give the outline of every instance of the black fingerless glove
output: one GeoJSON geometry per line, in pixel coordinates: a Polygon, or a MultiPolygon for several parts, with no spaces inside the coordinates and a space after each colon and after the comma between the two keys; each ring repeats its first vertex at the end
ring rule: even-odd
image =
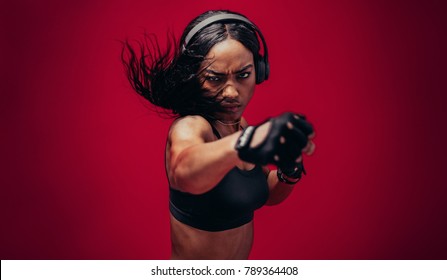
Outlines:
{"type": "Polygon", "coordinates": [[[240,158],[245,161],[261,165],[273,164],[279,167],[283,170],[295,169],[296,165],[296,160],[301,154],[302,149],[307,145],[308,137],[313,131],[312,125],[302,116],[288,112],[274,118],[272,118],[257,126],[249,126],[243,131],[236,144],[236,149],[240,158]],[[256,129],[267,121],[271,122],[270,130],[264,140],[258,145],[254,147],[249,147],[256,129]]]}
{"type": "Polygon", "coordinates": [[[295,184],[301,180],[302,174],[306,174],[306,172],[304,166],[303,161],[296,163],[295,167],[294,168],[284,169],[283,171],[283,169],[279,167],[277,171],[277,176],[279,180],[280,181],[287,184],[295,184]],[[287,178],[284,177],[285,174],[287,178]]]}

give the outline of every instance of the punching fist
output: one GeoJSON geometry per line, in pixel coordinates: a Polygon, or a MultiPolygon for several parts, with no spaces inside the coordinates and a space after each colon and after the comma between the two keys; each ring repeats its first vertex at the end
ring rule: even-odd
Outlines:
{"type": "Polygon", "coordinates": [[[300,115],[288,112],[274,118],[272,118],[257,126],[250,126],[245,129],[239,138],[236,144],[236,148],[240,159],[249,162],[262,165],[273,164],[284,170],[292,170],[296,169],[297,164],[303,151],[308,148],[309,138],[314,132],[312,125],[306,121],[305,117],[300,115]],[[267,133],[261,140],[253,141],[255,137],[259,138],[259,135],[256,135],[256,131],[261,127],[265,128],[266,124],[270,126],[267,133]],[[254,146],[252,142],[258,142],[254,146]]]}

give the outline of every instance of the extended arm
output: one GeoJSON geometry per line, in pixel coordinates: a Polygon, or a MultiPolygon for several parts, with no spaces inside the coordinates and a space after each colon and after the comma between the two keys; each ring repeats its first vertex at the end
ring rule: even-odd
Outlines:
{"type": "Polygon", "coordinates": [[[182,191],[197,194],[203,193],[209,190],[219,182],[240,160],[234,146],[241,132],[238,132],[218,140],[212,141],[213,134],[209,123],[203,118],[196,116],[190,116],[176,121],[171,128],[168,138],[166,154],[166,160],[168,175],[171,186],[182,191]]]}
{"type": "MultiPolygon", "coordinates": [[[[290,160],[294,162],[303,151],[303,147],[311,141],[307,140],[308,136],[303,135],[295,126],[297,121],[295,115],[287,114],[262,124],[253,129],[249,135],[249,140],[243,145],[244,133],[239,131],[215,141],[210,124],[200,116],[190,116],[179,119],[173,124],[169,133],[166,152],[166,165],[167,173],[171,187],[188,193],[197,194],[205,193],[211,189],[235,166],[242,160],[263,165],[270,163],[278,165],[290,166],[290,160]]],[[[272,188],[276,185],[274,177],[269,178],[269,184],[272,188]]]]}

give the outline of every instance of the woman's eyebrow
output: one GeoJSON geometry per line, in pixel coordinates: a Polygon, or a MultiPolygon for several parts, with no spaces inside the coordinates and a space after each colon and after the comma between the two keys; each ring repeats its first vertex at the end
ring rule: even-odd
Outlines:
{"type": "Polygon", "coordinates": [[[205,72],[210,73],[217,76],[224,76],[227,74],[223,73],[217,72],[213,70],[207,69],[206,68],[205,72]]]}
{"type": "Polygon", "coordinates": [[[247,70],[252,67],[254,66],[252,64],[248,64],[250,65],[247,65],[236,72],[236,74],[238,74],[247,70]]]}
{"type": "MultiPolygon", "coordinates": [[[[215,71],[210,69],[206,69],[205,72],[218,76],[225,76],[226,74],[227,73],[223,73],[215,71]]],[[[239,70],[234,73],[237,74],[238,74],[243,72],[252,67],[254,66],[252,64],[248,64],[250,65],[247,65],[243,67],[239,70]]]]}

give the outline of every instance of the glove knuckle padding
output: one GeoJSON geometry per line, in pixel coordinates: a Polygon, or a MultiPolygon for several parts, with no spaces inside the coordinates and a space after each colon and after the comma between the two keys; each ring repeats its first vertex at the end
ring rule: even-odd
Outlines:
{"type": "Polygon", "coordinates": [[[294,127],[298,128],[305,136],[309,136],[310,135],[314,132],[313,126],[304,118],[298,118],[300,119],[293,118],[293,123],[294,127]]]}
{"type": "Polygon", "coordinates": [[[250,127],[246,129],[240,138],[247,138],[247,135],[243,136],[247,132],[249,141],[242,141],[245,145],[239,145],[240,140],[236,146],[240,158],[245,161],[263,165],[271,163],[276,165],[291,166],[296,165],[295,161],[300,155],[302,150],[307,144],[308,139],[307,138],[313,131],[312,127],[304,118],[296,117],[298,115],[291,113],[285,113],[270,120],[271,124],[270,130],[263,141],[258,145],[254,147],[250,147],[249,142],[251,142],[252,137],[256,130],[261,125],[254,127],[250,127]]]}
{"type": "Polygon", "coordinates": [[[255,147],[249,149],[251,153],[253,158],[257,159],[255,162],[264,165],[274,162],[274,156],[275,156],[280,137],[281,136],[280,131],[274,129],[273,119],[272,124],[268,133],[263,141],[255,147]]]}
{"type": "Polygon", "coordinates": [[[303,173],[306,174],[306,170],[305,170],[303,161],[297,163],[295,162],[293,165],[285,167],[283,166],[279,166],[280,170],[281,168],[282,173],[291,178],[300,179],[303,173]]]}

